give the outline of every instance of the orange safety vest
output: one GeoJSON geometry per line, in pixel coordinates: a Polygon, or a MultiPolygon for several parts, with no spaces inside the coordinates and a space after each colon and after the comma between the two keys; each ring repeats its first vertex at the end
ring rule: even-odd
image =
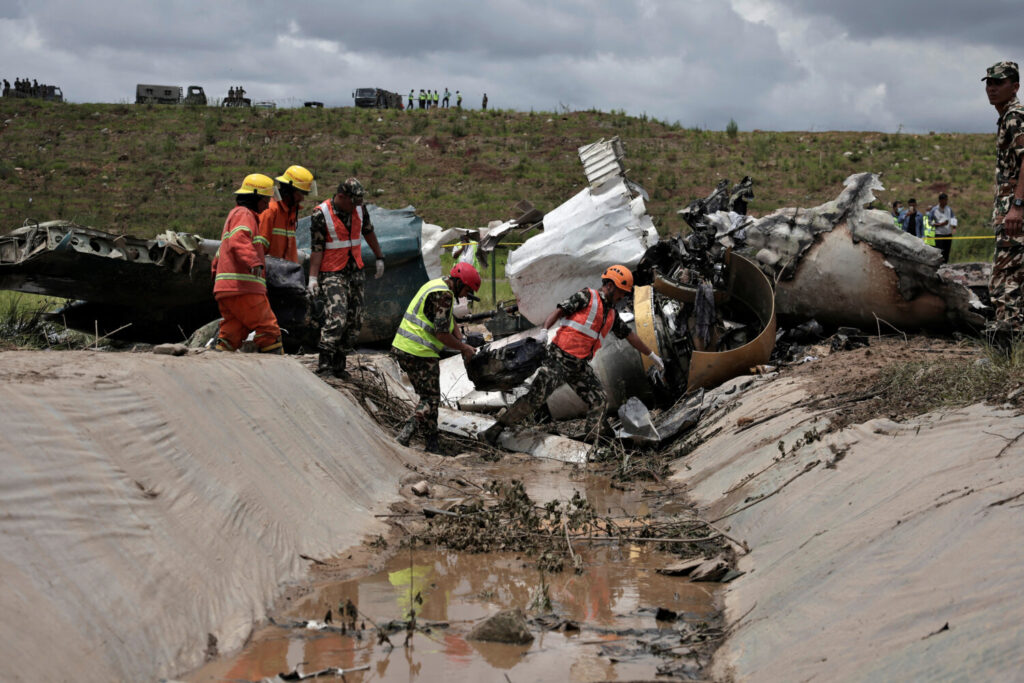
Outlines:
{"type": "Polygon", "coordinates": [[[215,298],[240,294],[266,294],[265,279],[252,274],[251,270],[257,266],[265,266],[264,248],[263,239],[257,234],[258,218],[256,213],[243,206],[236,206],[229,213],[223,228],[220,246],[213,260],[214,290],[215,298]]]}
{"type": "Polygon", "coordinates": [[[363,261],[361,255],[361,216],[358,206],[351,214],[352,230],[347,229],[342,221],[336,217],[332,200],[328,199],[315,208],[323,214],[327,228],[327,238],[323,260],[320,268],[320,272],[331,272],[343,270],[348,263],[350,254],[359,269],[363,268],[363,261]]]}
{"type": "Polygon", "coordinates": [[[589,306],[561,319],[560,324],[553,341],[555,345],[576,358],[585,359],[591,358],[601,346],[601,339],[609,333],[615,320],[614,308],[606,318],[605,306],[598,291],[589,287],[590,296],[589,306]]]}
{"type": "Polygon", "coordinates": [[[259,228],[260,236],[267,240],[269,245],[266,250],[267,255],[298,263],[298,258],[295,234],[295,229],[298,211],[289,209],[282,201],[272,200],[268,208],[259,215],[259,228]]]}

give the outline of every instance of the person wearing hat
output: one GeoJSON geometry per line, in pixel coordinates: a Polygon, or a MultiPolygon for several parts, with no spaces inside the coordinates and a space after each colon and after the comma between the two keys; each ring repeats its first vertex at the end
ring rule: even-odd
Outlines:
{"type": "Polygon", "coordinates": [[[595,435],[609,432],[607,399],[602,385],[589,363],[601,345],[601,341],[609,332],[626,341],[649,360],[657,372],[664,373],[664,363],[617,314],[615,305],[633,291],[633,279],[631,271],[623,265],[614,265],[603,271],[601,289],[584,288],[557,305],[544,321],[543,327],[548,330],[557,323],[557,330],[548,347],[548,352],[527,393],[499,414],[495,423],[480,434],[491,446],[496,444],[500,434],[507,426],[520,423],[531,416],[560,385],[566,384],[588,405],[586,437],[588,441],[595,435]]]}
{"type": "Polygon", "coordinates": [[[310,193],[316,194],[316,186],[313,174],[302,166],[292,165],[282,175],[275,178],[280,199],[272,200],[268,208],[259,215],[259,234],[267,243],[266,255],[299,263],[295,236],[298,214],[303,198],[310,193]]]}
{"type": "Polygon", "coordinates": [[[236,351],[250,332],[255,332],[255,342],[260,352],[283,354],[280,329],[268,300],[264,276],[265,266],[264,250],[268,243],[258,234],[259,214],[266,209],[274,193],[274,180],[263,174],[256,173],[246,176],[240,188],[235,191],[236,205],[229,213],[222,231],[221,244],[213,260],[214,293],[222,318],[215,347],[216,351],[236,351]]]}
{"type": "Polygon", "coordinates": [[[1024,162],[1024,108],[1016,97],[1019,87],[1019,70],[1016,62],[1002,61],[989,67],[984,78],[986,95],[999,114],[996,144],[996,188],[993,211],[993,226],[996,236],[996,246],[990,284],[990,297],[995,310],[995,318],[986,331],[990,341],[1005,348],[1016,334],[1024,329],[1024,303],[1021,299],[1024,285],[1024,236],[1021,231],[1024,217],[1024,174],[1021,169],[1024,162]]]}
{"type": "Polygon", "coordinates": [[[375,255],[375,278],[380,278],[384,271],[384,257],[367,210],[363,204],[364,188],[356,178],[349,178],[338,186],[336,194],[316,207],[311,217],[311,252],[309,266],[308,290],[314,297],[322,295],[325,301],[325,315],[319,346],[318,374],[332,374],[336,377],[347,378],[347,355],[352,352],[362,324],[364,301],[364,264],[360,242],[364,239],[375,255]]]}

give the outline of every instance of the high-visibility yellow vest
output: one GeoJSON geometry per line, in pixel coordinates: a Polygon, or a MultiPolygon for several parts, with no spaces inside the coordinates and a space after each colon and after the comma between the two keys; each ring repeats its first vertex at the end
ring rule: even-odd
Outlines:
{"type": "MultiPolygon", "coordinates": [[[[438,357],[445,345],[436,338],[437,331],[431,321],[424,314],[427,295],[436,292],[451,292],[442,278],[426,282],[413,298],[404,314],[392,343],[393,347],[415,356],[424,357],[438,357]]],[[[446,333],[451,333],[454,328],[453,310],[449,309],[446,333]]]]}
{"type": "Polygon", "coordinates": [[[923,215],[923,239],[924,243],[930,246],[936,246],[936,239],[935,241],[936,232],[927,215],[923,215]]]}

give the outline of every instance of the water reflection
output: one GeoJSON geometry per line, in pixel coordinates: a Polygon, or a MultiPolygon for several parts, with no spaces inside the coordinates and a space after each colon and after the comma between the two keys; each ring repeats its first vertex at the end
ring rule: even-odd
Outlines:
{"type": "Polygon", "coordinates": [[[506,670],[513,680],[566,681],[613,680],[654,676],[658,660],[640,656],[617,664],[599,653],[599,642],[624,642],[614,634],[629,629],[656,629],[651,609],[659,606],[705,618],[713,609],[712,584],[696,584],[655,573],[654,568],[673,562],[673,558],[638,547],[577,549],[585,559],[584,572],[541,576],[531,558],[510,554],[469,555],[442,551],[399,552],[382,571],[359,580],[345,581],[321,586],[290,610],[291,619],[321,619],[329,607],[338,616],[338,605],[350,600],[377,624],[403,618],[414,605],[420,623],[445,622],[450,626],[415,635],[409,648],[402,648],[405,633],[391,635],[394,650],[378,645],[372,628],[361,634],[265,628],[244,651],[231,660],[212,663],[187,679],[191,681],[254,681],[299,667],[305,672],[331,667],[351,668],[369,664],[370,670],[347,675],[348,681],[440,681],[448,678],[501,680],[506,670]],[[467,641],[465,637],[475,621],[509,607],[527,608],[544,581],[556,613],[579,623],[583,630],[569,634],[535,632],[537,639],[529,647],[467,641]]]}

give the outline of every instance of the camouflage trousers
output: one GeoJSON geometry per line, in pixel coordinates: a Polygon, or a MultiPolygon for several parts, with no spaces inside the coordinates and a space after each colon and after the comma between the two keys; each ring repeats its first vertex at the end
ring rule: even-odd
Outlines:
{"type": "Polygon", "coordinates": [[[436,357],[419,357],[392,347],[391,352],[401,369],[405,372],[418,395],[419,400],[414,413],[414,418],[425,436],[436,435],[438,431],[437,421],[440,398],[439,365],[440,359],[436,357]]]}
{"type": "Polygon", "coordinates": [[[322,272],[319,275],[321,294],[325,302],[324,320],[319,345],[320,350],[350,353],[353,349],[362,325],[364,302],[364,288],[365,278],[363,270],[350,266],[340,271],[322,272]]]}
{"type": "Polygon", "coordinates": [[[994,328],[1009,331],[1024,331],[1024,255],[1024,236],[1013,238],[1005,237],[1001,224],[996,226],[996,248],[990,282],[990,298],[995,311],[994,328]]]}
{"type": "Polygon", "coordinates": [[[607,416],[607,401],[604,389],[587,359],[579,359],[563,351],[551,343],[544,361],[537,373],[527,393],[518,399],[498,416],[497,421],[507,426],[519,423],[533,415],[536,410],[540,408],[551,394],[563,384],[567,384],[589,407],[587,418],[588,430],[602,426],[607,416]]]}

